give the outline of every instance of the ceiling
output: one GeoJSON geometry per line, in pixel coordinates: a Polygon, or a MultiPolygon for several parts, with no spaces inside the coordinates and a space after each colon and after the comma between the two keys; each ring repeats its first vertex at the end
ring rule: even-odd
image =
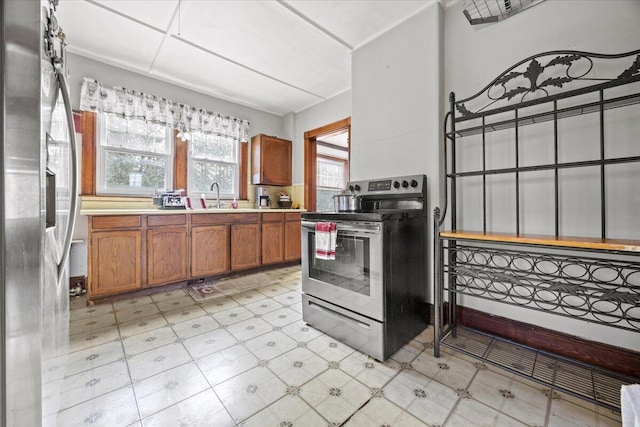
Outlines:
{"type": "Polygon", "coordinates": [[[350,89],[351,85],[351,55],[353,51],[439,0],[318,0],[214,0],[60,0],[57,17],[67,37],[70,52],[216,97],[279,115],[300,111],[350,89]]]}

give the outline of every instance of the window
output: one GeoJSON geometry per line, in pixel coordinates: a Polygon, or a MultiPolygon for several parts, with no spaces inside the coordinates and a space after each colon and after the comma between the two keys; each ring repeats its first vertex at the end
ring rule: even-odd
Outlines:
{"type": "Polygon", "coordinates": [[[194,197],[204,194],[208,197],[215,197],[217,192],[209,189],[214,181],[219,184],[220,198],[239,198],[239,192],[239,143],[237,139],[214,133],[192,132],[189,144],[189,186],[188,193],[194,197]]]}
{"type": "Polygon", "coordinates": [[[171,189],[173,185],[173,132],[170,127],[146,122],[142,120],[122,118],[108,113],[99,114],[98,134],[96,188],[97,194],[152,195],[156,189],[171,189]]]}
{"type": "Polygon", "coordinates": [[[323,156],[317,156],[317,175],[316,186],[317,190],[316,203],[316,211],[334,211],[334,206],[333,195],[340,193],[345,188],[347,171],[347,159],[332,158],[323,156]]]}

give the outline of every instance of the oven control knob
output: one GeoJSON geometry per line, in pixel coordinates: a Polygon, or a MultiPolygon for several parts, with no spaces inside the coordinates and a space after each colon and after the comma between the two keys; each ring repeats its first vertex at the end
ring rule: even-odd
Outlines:
{"type": "Polygon", "coordinates": [[[418,185],[418,183],[415,179],[411,181],[411,184],[410,182],[411,187],[417,187],[418,185]]]}
{"type": "Polygon", "coordinates": [[[354,186],[353,185],[349,185],[349,191],[353,191],[354,190],[354,186]]]}
{"type": "Polygon", "coordinates": [[[394,181],[393,186],[393,187],[397,189],[398,188],[400,187],[400,183],[398,181],[394,181]]]}
{"type": "Polygon", "coordinates": [[[355,191],[360,191],[361,187],[357,184],[355,186],[355,191]]]}
{"type": "Polygon", "coordinates": [[[409,183],[405,180],[402,181],[402,186],[403,188],[407,188],[409,185],[409,183]]]}

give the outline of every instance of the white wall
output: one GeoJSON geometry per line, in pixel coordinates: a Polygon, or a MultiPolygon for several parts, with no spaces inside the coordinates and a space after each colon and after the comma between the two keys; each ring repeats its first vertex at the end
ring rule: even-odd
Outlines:
{"type": "Polygon", "coordinates": [[[295,116],[294,123],[293,146],[293,170],[292,183],[295,185],[304,185],[304,133],[323,126],[346,118],[351,116],[352,106],[351,92],[350,89],[320,103],[299,112],[295,116]]]}
{"type": "Polygon", "coordinates": [[[441,106],[441,49],[442,11],[439,4],[434,4],[409,20],[354,52],[352,64],[353,113],[352,120],[352,179],[364,179],[409,174],[426,173],[432,189],[437,170],[436,148],[440,138],[441,106]]]}
{"type": "MultiPolygon", "coordinates": [[[[442,33],[443,11],[437,2],[402,24],[354,52],[352,64],[352,93],[353,99],[351,161],[351,179],[355,180],[417,174],[427,174],[429,199],[427,209],[429,213],[438,203],[438,146],[441,139],[442,103],[442,33]]],[[[430,215],[427,221],[429,229],[429,248],[425,262],[428,266],[428,300],[432,302],[431,288],[432,264],[432,222],[430,215]]]]}
{"type": "MultiPolygon", "coordinates": [[[[446,10],[444,22],[445,56],[445,94],[455,90],[457,99],[463,99],[477,92],[513,64],[532,55],[547,51],[568,49],[599,53],[621,53],[638,49],[640,37],[640,1],[593,0],[589,1],[548,0],[502,22],[471,27],[462,13],[464,1],[446,10]]],[[[589,339],[636,350],[640,349],[640,334],[613,329],[574,320],[506,306],[470,298],[462,299],[462,303],[467,306],[589,339]]],[[[587,181],[577,177],[562,184],[561,192],[578,208],[570,211],[567,202],[561,214],[561,235],[598,235],[599,231],[599,182],[587,181]]],[[[525,184],[523,208],[525,232],[553,234],[553,213],[541,208],[553,206],[544,194],[525,184]]],[[[593,130],[597,130],[597,117],[582,116],[562,123],[560,127],[570,125],[563,142],[568,149],[561,153],[568,158],[581,157],[598,146],[592,144],[593,130]]],[[[631,135],[640,131],[640,107],[630,115],[622,110],[607,112],[609,119],[618,123],[606,131],[616,134],[625,154],[640,155],[640,147],[631,135]]],[[[631,215],[630,203],[640,207],[640,194],[630,186],[626,195],[622,194],[626,206],[622,209],[612,209],[613,215],[618,215],[609,224],[613,237],[624,237],[624,233],[640,231],[637,214],[631,215]],[[626,217],[620,216],[620,212],[626,212],[626,217]]],[[[475,194],[469,186],[465,194],[466,208],[459,209],[459,228],[476,228],[481,225],[480,202],[476,186],[475,194]]],[[[545,124],[522,128],[528,140],[541,141],[553,131],[552,125],[545,124]]],[[[511,144],[493,152],[490,161],[495,165],[507,165],[513,158],[513,148],[511,144]]],[[[513,226],[513,220],[500,215],[488,225],[498,231],[516,231],[498,229],[513,226]]],[[[471,164],[480,152],[468,151],[463,163],[471,164]]],[[[537,156],[548,155],[548,146],[545,152],[531,153],[537,156]]],[[[514,190],[506,183],[503,190],[508,193],[514,190]]],[[[621,193],[615,188],[610,188],[610,195],[621,193]]],[[[637,171],[628,170],[623,173],[628,177],[637,171]]],[[[500,136],[492,136],[499,145],[500,136]]],[[[443,103],[446,112],[448,107],[446,98],[443,103]]],[[[521,147],[525,151],[532,151],[530,147],[521,147]]],[[[496,205],[494,210],[506,208],[496,205]]]]}

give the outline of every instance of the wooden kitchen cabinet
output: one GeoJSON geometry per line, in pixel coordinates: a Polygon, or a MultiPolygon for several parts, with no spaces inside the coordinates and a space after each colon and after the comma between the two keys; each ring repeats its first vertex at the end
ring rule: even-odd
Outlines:
{"type": "Polygon", "coordinates": [[[293,261],[301,259],[301,214],[297,213],[285,213],[284,232],[284,261],[293,261]]]}
{"type": "Polygon", "coordinates": [[[186,215],[148,215],[147,224],[151,228],[147,230],[146,252],[147,256],[147,286],[153,286],[182,281],[188,279],[188,246],[187,241],[188,237],[186,215]]]}
{"type": "Polygon", "coordinates": [[[260,264],[260,230],[258,222],[251,224],[235,224],[231,225],[231,270],[235,271],[258,267],[260,264]]]}
{"type": "Polygon", "coordinates": [[[286,186],[291,185],[292,169],[292,145],[291,141],[282,139],[276,137],[259,134],[251,138],[252,162],[252,184],[286,186]]]}
{"type": "Polygon", "coordinates": [[[142,287],[143,235],[141,229],[141,215],[114,215],[108,216],[93,217],[89,219],[88,290],[89,296],[102,296],[139,289],[142,287]]]}
{"type": "Polygon", "coordinates": [[[230,260],[229,247],[230,241],[228,225],[212,225],[208,226],[202,226],[192,227],[191,236],[191,277],[202,277],[225,273],[229,271],[230,267],[230,260]]]}
{"type": "Polygon", "coordinates": [[[260,236],[260,219],[259,214],[235,214],[233,218],[233,222],[230,227],[230,265],[232,271],[243,270],[260,266],[261,243],[260,236]]]}
{"type": "Polygon", "coordinates": [[[284,215],[281,213],[264,213],[262,216],[262,264],[271,264],[281,262],[284,260],[284,215]]]}
{"type": "Polygon", "coordinates": [[[300,259],[300,212],[206,213],[90,216],[89,221],[89,266],[88,270],[89,298],[109,296],[156,286],[223,275],[236,271],[248,270],[265,265],[275,265],[300,259]]]}

